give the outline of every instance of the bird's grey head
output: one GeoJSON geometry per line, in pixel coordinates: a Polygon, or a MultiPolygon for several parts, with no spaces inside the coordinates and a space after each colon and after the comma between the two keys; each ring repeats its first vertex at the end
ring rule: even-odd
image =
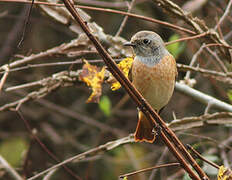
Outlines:
{"type": "Polygon", "coordinates": [[[130,46],[133,47],[134,52],[137,58],[142,61],[142,62],[152,66],[158,63],[165,55],[169,54],[165,47],[164,43],[160,36],[154,32],[150,31],[141,31],[139,32],[138,32],[132,37],[130,42],[125,44],[126,46],[130,46]]]}

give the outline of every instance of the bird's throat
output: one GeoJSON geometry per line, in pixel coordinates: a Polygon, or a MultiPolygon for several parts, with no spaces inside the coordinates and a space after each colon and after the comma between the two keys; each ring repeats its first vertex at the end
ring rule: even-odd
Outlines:
{"type": "Polygon", "coordinates": [[[159,63],[162,58],[162,57],[158,55],[152,56],[146,56],[148,57],[141,56],[137,56],[136,54],[135,59],[136,60],[137,60],[150,67],[152,67],[157,64],[159,63]]]}

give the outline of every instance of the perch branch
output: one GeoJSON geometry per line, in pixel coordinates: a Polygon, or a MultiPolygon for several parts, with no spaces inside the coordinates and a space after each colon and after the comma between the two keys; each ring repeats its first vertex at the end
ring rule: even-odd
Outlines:
{"type": "Polygon", "coordinates": [[[72,3],[68,0],[63,0],[66,7],[72,15],[92,42],[103,59],[110,71],[126,90],[131,97],[144,114],[157,125],[159,125],[164,130],[160,132],[161,137],[164,142],[169,148],[173,154],[178,160],[186,171],[191,177],[195,179],[200,179],[192,170],[188,165],[184,158],[179,152],[183,153],[188,160],[201,178],[209,179],[206,174],[205,174],[196,162],[188,152],[183,145],[172,131],[167,127],[165,123],[152,108],[135,88],[118,67],[111,57],[96,38],[93,35],[90,31],[88,27],[76,10],[72,3]],[[170,139],[169,140],[165,134],[166,133],[170,139]],[[171,141],[172,141],[175,145],[174,147],[171,141]]]}

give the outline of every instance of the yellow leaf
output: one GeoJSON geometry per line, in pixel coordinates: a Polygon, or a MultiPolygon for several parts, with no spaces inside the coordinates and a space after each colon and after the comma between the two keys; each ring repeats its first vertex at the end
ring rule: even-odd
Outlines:
{"type": "Polygon", "coordinates": [[[232,180],[232,173],[230,169],[226,168],[222,165],[223,166],[220,166],[217,177],[217,180],[232,180]]]}
{"type": "Polygon", "coordinates": [[[96,66],[94,66],[90,64],[85,60],[84,61],[85,63],[82,69],[82,71],[79,75],[79,80],[80,80],[86,83],[86,84],[92,88],[92,93],[86,102],[88,103],[93,102],[99,102],[99,99],[102,93],[102,85],[104,78],[105,71],[105,67],[102,67],[102,69],[96,66]]]}
{"type": "MultiPolygon", "coordinates": [[[[123,72],[126,77],[128,77],[129,72],[131,68],[134,57],[128,57],[124,59],[118,64],[118,66],[123,72]]],[[[113,92],[114,91],[120,88],[121,86],[121,84],[117,81],[116,80],[111,73],[108,81],[109,82],[113,83],[111,84],[111,88],[113,92]]]]}

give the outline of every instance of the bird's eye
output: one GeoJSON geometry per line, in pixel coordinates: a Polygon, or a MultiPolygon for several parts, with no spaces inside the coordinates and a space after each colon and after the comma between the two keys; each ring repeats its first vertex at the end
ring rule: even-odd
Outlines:
{"type": "Polygon", "coordinates": [[[149,45],[150,41],[149,39],[145,39],[144,38],[143,43],[147,45],[148,43],[149,45]]]}

